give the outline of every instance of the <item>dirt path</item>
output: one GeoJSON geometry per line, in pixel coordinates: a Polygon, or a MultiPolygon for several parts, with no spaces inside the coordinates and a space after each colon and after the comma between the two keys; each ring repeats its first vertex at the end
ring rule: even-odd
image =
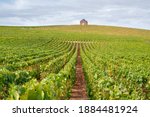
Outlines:
{"type": "Polygon", "coordinates": [[[78,44],[77,60],[76,69],[76,81],[72,89],[71,96],[70,100],[88,100],[86,89],[86,84],[83,71],[82,66],[80,52],[80,44],[78,44]]]}

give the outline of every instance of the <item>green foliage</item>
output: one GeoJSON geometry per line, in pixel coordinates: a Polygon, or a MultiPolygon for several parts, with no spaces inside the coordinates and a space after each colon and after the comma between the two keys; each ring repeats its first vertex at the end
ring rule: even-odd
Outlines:
{"type": "Polygon", "coordinates": [[[150,61],[150,56],[149,52],[144,50],[149,49],[150,49],[150,48],[144,44],[139,43],[131,42],[133,43],[123,42],[122,43],[118,42],[111,43],[109,42],[103,42],[96,45],[100,45],[98,46],[95,45],[93,48],[89,49],[90,44],[86,44],[82,45],[82,57],[84,69],[87,81],[88,87],[88,92],[91,99],[101,99],[105,100],[110,99],[118,99],[116,100],[123,99],[150,99],[149,96],[150,91],[148,87],[149,87],[150,73],[150,63],[147,61],[150,61]],[[144,48],[142,50],[138,49],[140,48],[144,48]],[[125,45],[128,44],[128,46],[125,45]]]}
{"type": "Polygon", "coordinates": [[[124,28],[103,26],[89,26],[85,27],[79,26],[54,26],[52,27],[0,27],[0,99],[24,100],[31,99],[43,100],[52,99],[68,99],[70,95],[71,89],[75,81],[75,68],[77,52],[76,54],[77,43],[80,43],[81,47],[81,56],[83,64],[89,97],[92,99],[150,99],[150,36],[150,30],[144,30],[124,28]]]}

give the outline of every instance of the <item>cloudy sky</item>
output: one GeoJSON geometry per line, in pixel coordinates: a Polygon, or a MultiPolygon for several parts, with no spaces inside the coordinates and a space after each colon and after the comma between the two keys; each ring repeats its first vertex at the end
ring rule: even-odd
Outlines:
{"type": "Polygon", "coordinates": [[[88,20],[90,24],[103,25],[107,25],[122,26],[139,28],[150,29],[150,0],[0,0],[0,25],[28,25],[26,26],[32,25],[36,26],[37,25],[62,25],[79,24],[79,21],[84,18],[88,20]]]}

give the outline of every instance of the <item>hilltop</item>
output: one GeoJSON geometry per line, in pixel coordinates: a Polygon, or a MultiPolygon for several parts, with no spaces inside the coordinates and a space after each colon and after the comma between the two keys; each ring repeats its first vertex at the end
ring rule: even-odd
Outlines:
{"type": "Polygon", "coordinates": [[[135,39],[142,40],[150,40],[150,30],[138,29],[122,27],[108,26],[104,26],[90,25],[86,26],[72,25],[57,25],[55,26],[12,26],[14,27],[8,26],[2,26],[1,25],[0,30],[3,37],[6,33],[6,37],[7,36],[10,34],[16,36],[15,34],[18,33],[20,33],[16,35],[23,33],[25,37],[34,33],[35,33],[34,36],[39,36],[39,37],[48,35],[50,37],[60,38],[62,37],[68,40],[82,40],[87,41],[92,39],[92,40],[115,39],[126,39],[137,40],[135,39]],[[14,35],[13,33],[14,32],[14,35]]]}

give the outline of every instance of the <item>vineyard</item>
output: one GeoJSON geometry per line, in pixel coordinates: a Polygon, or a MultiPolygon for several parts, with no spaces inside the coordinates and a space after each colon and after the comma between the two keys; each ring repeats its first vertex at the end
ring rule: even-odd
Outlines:
{"type": "Polygon", "coordinates": [[[0,27],[0,100],[59,100],[80,99],[103,100],[149,100],[150,98],[150,30],[146,30],[125,28],[104,26],[47,26],[43,27],[0,27]]]}

